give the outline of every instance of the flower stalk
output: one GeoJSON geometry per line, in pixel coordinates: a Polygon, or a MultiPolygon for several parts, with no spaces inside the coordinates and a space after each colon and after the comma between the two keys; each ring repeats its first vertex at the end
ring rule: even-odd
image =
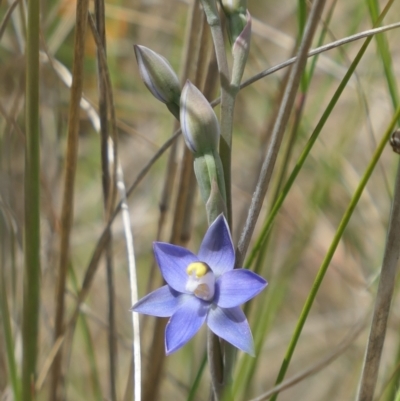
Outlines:
{"type": "Polygon", "coordinates": [[[221,113],[220,117],[221,137],[219,152],[224,172],[225,190],[226,194],[227,218],[230,227],[232,223],[231,188],[231,157],[232,135],[233,120],[234,100],[235,96],[232,92],[230,86],[230,76],[226,53],[221,22],[215,0],[202,0],[203,8],[206,16],[207,22],[210,27],[214,45],[217,61],[220,79],[221,93],[221,113]]]}

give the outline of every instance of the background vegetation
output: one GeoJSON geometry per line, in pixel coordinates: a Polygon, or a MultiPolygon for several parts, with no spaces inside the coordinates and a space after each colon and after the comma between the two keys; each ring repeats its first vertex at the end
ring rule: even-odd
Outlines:
{"type": "MultiPolygon", "coordinates": [[[[182,174],[191,170],[180,136],[152,165],[148,164],[179,127],[164,105],[156,101],[141,82],[133,50],[133,43],[145,45],[167,58],[183,80],[189,76],[212,100],[218,97],[218,72],[213,55],[211,38],[199,4],[182,0],[106,0],[105,9],[106,69],[100,68],[98,48],[84,10],[86,1],[53,0],[0,2],[0,195],[1,262],[0,289],[0,393],[3,400],[133,400],[132,301],[126,243],[132,244],[119,212],[112,224],[110,233],[105,227],[122,196],[114,190],[114,167],[121,166],[127,191],[140,177],[140,181],[129,194],[128,205],[137,271],[138,297],[161,285],[161,278],[152,256],[152,240],[175,242],[196,251],[208,223],[192,174],[182,174]],[[119,163],[104,164],[108,137],[119,163]],[[101,133],[100,126],[105,117],[108,131],[101,133]],[[79,106],[81,89],[84,97],[79,106]]],[[[356,400],[385,248],[399,155],[386,143],[398,118],[399,28],[377,35],[360,51],[367,38],[341,45],[309,59],[284,136],[270,185],[249,250],[246,264],[267,279],[270,286],[245,308],[258,349],[256,359],[239,353],[234,376],[236,400],[248,400],[261,395],[273,387],[307,297],[325,259],[327,269],[295,349],[285,378],[301,377],[278,396],[280,400],[356,400]],[[316,139],[292,185],[283,191],[286,196],[266,237],[261,237],[268,216],[313,133],[316,139]],[[356,207],[354,197],[361,181],[367,184],[356,207]],[[338,228],[347,209],[350,220],[342,235],[338,228]],[[356,69],[347,82],[343,81],[350,68],[356,69]],[[342,82],[336,105],[331,102],[342,82]],[[331,245],[334,238],[340,240],[336,249],[331,245]],[[357,55],[361,57],[357,66],[352,65],[357,55]]],[[[254,82],[239,92],[235,109],[232,162],[233,240],[238,243],[287,79],[287,67],[254,82]]],[[[209,375],[203,365],[205,349],[205,330],[175,355],[163,358],[163,319],[141,317],[142,400],[207,400],[209,395],[209,375]]],[[[311,4],[302,0],[247,1],[253,20],[253,35],[244,81],[295,55],[311,4]]],[[[371,29],[386,6],[388,11],[378,26],[399,22],[400,2],[371,0],[337,1],[327,1],[313,41],[313,48],[371,29]]],[[[399,381],[400,348],[398,303],[400,294],[396,282],[375,395],[376,400],[394,401],[399,381]]],[[[98,23],[99,3],[89,2],[89,9],[98,23]]]]}

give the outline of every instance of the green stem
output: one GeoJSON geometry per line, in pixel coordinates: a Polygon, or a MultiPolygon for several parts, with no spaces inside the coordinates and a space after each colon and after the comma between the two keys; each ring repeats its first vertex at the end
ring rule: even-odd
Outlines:
{"type": "Polygon", "coordinates": [[[220,155],[224,173],[227,213],[227,220],[230,227],[232,226],[232,204],[231,181],[231,155],[232,141],[233,119],[233,115],[235,103],[235,96],[233,95],[231,90],[225,91],[221,89],[221,131],[220,150],[220,155]]]}
{"type": "MultiPolygon", "coordinates": [[[[383,35],[376,35],[377,49],[380,55],[384,69],[386,79],[389,91],[394,109],[397,107],[399,101],[399,97],[397,89],[396,77],[393,68],[393,64],[391,54],[388,43],[387,38],[383,35]]],[[[367,0],[367,3],[372,21],[374,24],[378,19],[379,15],[379,4],[377,0],[367,0]]],[[[377,24],[380,24],[381,19],[380,18],[377,24]]]]}
{"type": "Polygon", "coordinates": [[[385,401],[391,401],[395,399],[396,392],[399,387],[400,377],[400,341],[397,345],[397,350],[395,354],[394,363],[394,372],[391,376],[389,384],[385,391],[384,396],[379,399],[381,399],[385,401]]]}
{"type": "Polygon", "coordinates": [[[27,401],[33,400],[34,394],[34,385],[37,354],[39,310],[40,304],[40,182],[39,178],[40,172],[39,110],[39,0],[29,0],[28,5],[28,19],[26,51],[26,138],[24,187],[25,191],[24,205],[25,209],[24,246],[24,285],[22,338],[23,348],[22,377],[22,400],[27,401]]]}
{"type": "Polygon", "coordinates": [[[196,393],[200,384],[201,379],[207,362],[207,355],[205,352],[204,355],[194,381],[190,389],[189,395],[188,396],[187,401],[194,401],[195,399],[196,393]]]}
{"type": "MultiPolygon", "coordinates": [[[[298,43],[300,43],[303,36],[307,20],[307,5],[305,0],[298,0],[297,19],[298,17],[298,43]]],[[[301,78],[300,86],[300,90],[303,94],[307,92],[307,77],[306,73],[304,73],[301,78]]]]}
{"type": "Polygon", "coordinates": [[[229,69],[226,56],[225,47],[221,22],[216,5],[215,0],[202,0],[202,2],[208,25],[210,26],[212,36],[216,55],[219,72],[221,89],[221,107],[220,124],[221,128],[220,155],[224,172],[224,176],[227,201],[227,218],[230,228],[232,223],[231,176],[231,152],[232,142],[233,114],[235,102],[235,98],[237,91],[231,86],[229,69]]]}
{"type": "MultiPolygon", "coordinates": [[[[400,115],[400,108],[398,108],[370,162],[345,212],[326,255],[322,263],[315,279],[300,316],[284,358],[276,383],[277,384],[281,383],[285,375],[289,365],[299,338],[320,286],[341,238],[346,227],[366,185],[387,143],[400,115]]],[[[270,399],[276,401],[278,393],[270,399]]]]}

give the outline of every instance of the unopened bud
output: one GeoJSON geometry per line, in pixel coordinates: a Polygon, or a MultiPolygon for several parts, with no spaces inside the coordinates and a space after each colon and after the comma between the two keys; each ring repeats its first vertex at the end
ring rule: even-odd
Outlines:
{"type": "Polygon", "coordinates": [[[210,104],[201,92],[189,81],[187,81],[182,91],[180,102],[180,121],[183,135],[187,146],[195,155],[200,155],[217,150],[220,134],[218,120],[210,104]]]}
{"type": "Polygon", "coordinates": [[[240,34],[236,39],[232,47],[233,62],[232,79],[232,84],[238,87],[240,84],[249,53],[251,37],[251,15],[247,10],[246,16],[247,20],[246,24],[240,34]]]}
{"type": "Polygon", "coordinates": [[[247,9],[247,0],[221,0],[221,4],[225,13],[228,14],[243,12],[247,9]]]}
{"type": "Polygon", "coordinates": [[[140,75],[146,86],[157,99],[166,104],[175,104],[179,106],[180,93],[181,93],[179,80],[177,76],[168,61],[163,57],[152,50],[146,47],[138,45],[134,45],[134,49],[139,68],[140,75]]]}
{"type": "Polygon", "coordinates": [[[227,21],[227,30],[230,42],[232,45],[236,40],[246,25],[247,21],[247,15],[246,17],[247,7],[247,0],[222,0],[221,2],[223,11],[224,11],[227,21]]]}

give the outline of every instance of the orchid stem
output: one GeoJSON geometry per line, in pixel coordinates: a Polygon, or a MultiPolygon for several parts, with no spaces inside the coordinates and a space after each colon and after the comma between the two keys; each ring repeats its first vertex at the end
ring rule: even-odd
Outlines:
{"type": "MultiPolygon", "coordinates": [[[[229,70],[227,60],[221,22],[215,0],[202,0],[202,3],[207,21],[210,27],[216,55],[220,79],[221,93],[221,103],[220,126],[221,131],[220,148],[220,154],[224,175],[226,199],[226,217],[230,228],[232,224],[231,182],[231,152],[232,134],[233,114],[235,99],[232,95],[229,70]]],[[[215,335],[209,333],[208,347],[209,353],[209,360],[212,382],[215,398],[220,399],[218,389],[225,380],[224,376],[225,370],[221,348],[216,346],[218,339],[215,335]],[[219,382],[218,377],[222,378],[219,382]]]]}
{"type": "Polygon", "coordinates": [[[221,130],[220,149],[220,155],[223,167],[227,201],[227,220],[230,228],[232,224],[231,177],[231,156],[232,138],[233,116],[235,101],[235,96],[237,92],[230,84],[230,74],[226,54],[221,22],[215,0],[202,0],[202,3],[208,24],[210,27],[214,45],[217,61],[220,79],[221,91],[221,103],[220,126],[221,130]]]}

